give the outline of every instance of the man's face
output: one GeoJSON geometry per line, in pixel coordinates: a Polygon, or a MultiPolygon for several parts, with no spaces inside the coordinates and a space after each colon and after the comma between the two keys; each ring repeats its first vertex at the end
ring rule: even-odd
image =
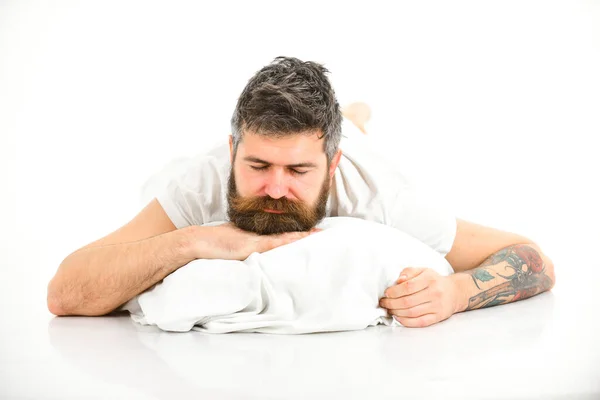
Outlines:
{"type": "MultiPolygon", "coordinates": [[[[228,182],[228,218],[239,228],[261,234],[270,234],[294,231],[308,231],[325,217],[326,205],[333,175],[342,152],[337,153],[329,166],[323,147],[323,139],[318,138],[318,131],[310,135],[300,134],[279,138],[269,138],[246,132],[238,146],[228,182]]],[[[230,137],[230,150],[233,158],[233,149],[230,137]]]]}

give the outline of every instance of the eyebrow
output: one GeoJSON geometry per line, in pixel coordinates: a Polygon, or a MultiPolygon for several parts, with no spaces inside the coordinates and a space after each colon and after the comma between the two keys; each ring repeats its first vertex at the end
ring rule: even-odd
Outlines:
{"type": "MultiPolygon", "coordinates": [[[[317,168],[317,164],[310,162],[305,162],[301,163],[293,164],[286,165],[286,167],[291,168],[317,168]]],[[[273,164],[269,162],[258,158],[253,156],[246,156],[243,160],[245,161],[259,163],[267,165],[271,165],[273,164]]]]}

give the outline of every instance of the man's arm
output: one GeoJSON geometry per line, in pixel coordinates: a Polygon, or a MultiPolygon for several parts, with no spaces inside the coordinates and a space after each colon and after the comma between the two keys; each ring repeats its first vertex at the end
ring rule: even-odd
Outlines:
{"type": "Polygon", "coordinates": [[[538,246],[525,237],[457,219],[457,231],[453,247],[446,257],[456,273],[446,277],[440,275],[432,269],[407,267],[401,271],[397,284],[386,290],[380,304],[404,326],[423,327],[439,322],[458,312],[507,303],[527,298],[552,288],[555,281],[553,262],[542,253],[538,246]]]}
{"type": "Polygon", "coordinates": [[[521,244],[510,246],[491,255],[478,268],[457,273],[451,276],[459,289],[459,299],[458,312],[493,306],[525,299],[553,288],[555,280],[553,263],[541,251],[538,246],[531,244],[521,244]]]}
{"type": "Polygon", "coordinates": [[[528,238],[521,235],[478,224],[457,218],[456,221],[456,234],[450,251],[445,257],[452,267],[455,272],[460,272],[469,270],[478,267],[489,257],[493,254],[509,246],[519,244],[533,244],[533,241],[528,238]]]}
{"type": "Polygon", "coordinates": [[[216,226],[190,226],[177,230],[155,198],[130,222],[111,234],[72,253],[64,259],[48,286],[47,302],[49,311],[56,315],[78,315],[97,316],[107,314],[158,282],[182,266],[196,259],[220,259],[243,260],[253,252],[263,252],[308,236],[309,232],[292,232],[283,234],[263,236],[241,230],[229,223],[216,226]]]}
{"type": "Polygon", "coordinates": [[[154,199],[129,222],[108,235],[85,246],[67,256],[60,265],[55,275],[48,285],[47,301],[49,311],[56,315],[101,315],[109,312],[158,281],[178,267],[190,261],[186,247],[190,230],[178,231],[158,201],[154,199]]]}
{"type": "Polygon", "coordinates": [[[138,241],[85,248],[76,251],[64,259],[48,286],[48,310],[55,315],[76,315],[97,316],[107,314],[156,283],[180,267],[193,260],[190,249],[194,227],[188,227],[138,241]]]}
{"type": "Polygon", "coordinates": [[[457,219],[457,232],[451,251],[445,256],[456,273],[451,277],[460,288],[459,311],[465,311],[502,304],[527,298],[552,288],[555,280],[553,263],[541,250],[537,245],[527,238],[516,234],[457,219]]]}

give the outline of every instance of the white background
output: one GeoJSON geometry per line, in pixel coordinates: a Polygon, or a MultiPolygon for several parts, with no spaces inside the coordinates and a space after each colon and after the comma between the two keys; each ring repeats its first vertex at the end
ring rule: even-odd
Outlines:
{"type": "Polygon", "coordinates": [[[174,398],[171,391],[180,388],[186,397],[226,388],[248,399],[264,381],[270,393],[297,391],[297,398],[313,398],[310,392],[322,388],[322,396],[396,398],[399,392],[413,398],[523,398],[534,394],[552,399],[595,398],[600,391],[598,373],[597,283],[600,273],[597,249],[600,238],[599,144],[600,115],[600,1],[565,1],[275,2],[0,1],[0,350],[0,398],[174,398]],[[194,155],[226,139],[236,98],[254,72],[281,54],[321,62],[328,67],[341,105],[363,100],[372,106],[373,118],[367,128],[379,147],[459,217],[524,235],[535,240],[554,261],[558,283],[552,292],[518,303],[458,315],[424,330],[369,330],[337,335],[313,335],[294,337],[172,335],[147,332],[124,318],[52,318],[46,308],[46,286],[62,260],[72,251],[117,229],[140,211],[140,187],[173,158],[194,155]]]}
{"type": "MultiPolygon", "coordinates": [[[[140,210],[139,189],[145,180],[175,157],[193,155],[225,139],[229,133],[229,122],[237,97],[252,74],[279,54],[321,62],[328,67],[341,104],[365,100],[374,110],[368,129],[385,154],[392,156],[462,218],[529,236],[552,257],[560,252],[567,261],[569,253],[599,243],[598,135],[600,131],[600,3],[591,1],[405,2],[305,2],[286,5],[282,2],[149,2],[5,1],[0,3],[0,76],[1,248],[0,283],[11,292],[29,287],[32,295],[24,300],[44,307],[46,284],[64,257],[74,250],[109,233],[126,223],[140,210]]],[[[585,265],[556,264],[559,290],[561,275],[579,279],[585,265]]]]}

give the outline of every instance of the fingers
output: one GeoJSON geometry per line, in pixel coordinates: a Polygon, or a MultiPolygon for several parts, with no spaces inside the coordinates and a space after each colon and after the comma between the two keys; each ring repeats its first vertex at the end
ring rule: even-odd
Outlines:
{"type": "Polygon", "coordinates": [[[426,314],[419,317],[414,318],[408,317],[398,317],[394,316],[394,318],[401,324],[406,327],[416,328],[419,327],[424,327],[432,325],[438,322],[438,316],[435,314],[426,314]]]}
{"type": "Polygon", "coordinates": [[[405,281],[411,279],[412,279],[418,276],[426,270],[426,268],[421,268],[407,267],[402,270],[398,279],[397,282],[400,283],[400,281],[405,281]]]}
{"type": "Polygon", "coordinates": [[[406,309],[389,309],[387,313],[391,316],[394,316],[408,318],[416,318],[425,315],[429,313],[433,313],[432,306],[432,302],[425,302],[427,303],[420,304],[414,307],[406,309]]]}
{"type": "Polygon", "coordinates": [[[418,274],[415,278],[405,281],[401,283],[390,287],[384,293],[385,297],[390,298],[398,298],[416,293],[421,291],[428,287],[429,283],[429,280],[425,279],[425,275],[418,274]]]}
{"type": "Polygon", "coordinates": [[[431,302],[431,297],[428,289],[425,289],[411,295],[405,296],[398,298],[382,298],[379,303],[381,307],[388,309],[388,310],[407,309],[417,306],[421,304],[431,302]]]}

